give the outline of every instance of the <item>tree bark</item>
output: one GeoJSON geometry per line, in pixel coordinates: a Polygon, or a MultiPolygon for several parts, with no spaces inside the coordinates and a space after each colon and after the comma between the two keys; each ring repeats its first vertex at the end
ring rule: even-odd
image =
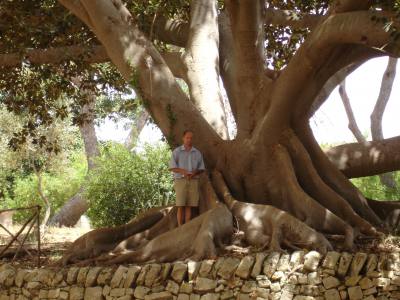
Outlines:
{"type": "Polygon", "coordinates": [[[195,0],[191,2],[191,8],[189,36],[184,59],[187,69],[187,77],[191,99],[207,121],[222,139],[228,139],[228,131],[226,117],[219,82],[219,37],[217,11],[217,0],[195,0]]]}
{"type": "MultiPolygon", "coordinates": [[[[373,111],[371,115],[371,132],[373,141],[383,140],[384,139],[382,127],[382,121],[384,112],[388,101],[390,97],[395,77],[396,76],[397,58],[393,58],[389,57],[388,64],[383,76],[381,84],[380,92],[375,106],[373,111]]],[[[382,184],[390,188],[396,188],[396,183],[394,179],[393,174],[387,173],[379,175],[382,184]]]]}
{"type": "MultiPolygon", "coordinates": [[[[88,173],[95,168],[95,159],[99,156],[100,152],[98,147],[98,143],[96,135],[94,122],[95,118],[94,111],[94,107],[96,99],[95,95],[88,93],[86,95],[88,99],[87,103],[83,105],[81,113],[83,120],[78,125],[84,144],[88,168],[88,173]]],[[[49,223],[50,225],[57,226],[65,226],[69,227],[73,226],[78,222],[80,217],[88,210],[88,203],[84,196],[85,188],[83,184],[77,193],[62,206],[58,213],[53,216],[49,223]]]]}
{"type": "MultiPolygon", "coordinates": [[[[221,17],[218,31],[214,1],[193,1],[191,8],[191,24],[185,56],[191,54],[187,77],[192,100],[201,99],[207,78],[197,78],[194,73],[202,71],[201,67],[204,63],[205,74],[211,74],[214,82],[210,86],[210,101],[219,108],[219,65],[223,66],[221,73],[238,127],[238,136],[233,140],[224,139],[215,126],[179,88],[171,71],[163,57],[138,28],[131,14],[119,0],[79,1],[60,1],[92,29],[125,79],[134,86],[145,103],[146,107],[172,146],[176,145],[184,128],[191,128],[196,138],[196,146],[203,153],[208,169],[220,171],[225,187],[217,189],[218,198],[225,201],[233,214],[237,213],[245,224],[243,212],[273,211],[279,216],[279,208],[297,219],[290,224],[302,224],[296,227],[306,228],[314,238],[312,246],[327,250],[330,245],[314,231],[345,236],[344,248],[351,249],[358,232],[370,236],[379,235],[374,225],[380,226],[382,221],[371,208],[361,193],[327,157],[315,140],[308,123],[310,112],[318,94],[332,76],[344,68],[358,65],[372,57],[394,49],[388,32],[371,20],[372,16],[391,17],[391,11],[368,11],[370,4],[359,1],[336,1],[329,12],[319,21],[288,63],[277,75],[264,70],[264,1],[227,0],[226,11],[230,18],[230,23],[221,17]],[[195,51],[198,42],[209,46],[211,61],[203,62],[201,54],[195,51]],[[235,201],[242,201],[240,205],[230,205],[235,201]],[[268,204],[277,208],[267,210],[268,204]],[[199,19],[208,20],[200,25],[199,19]]],[[[159,258],[164,261],[185,257],[185,253],[192,251],[193,237],[200,238],[208,237],[202,246],[199,256],[215,255],[215,243],[209,243],[209,237],[223,238],[228,236],[228,224],[210,222],[207,216],[212,215],[222,221],[231,218],[225,209],[215,214],[215,208],[184,226],[158,235],[143,245],[133,244],[138,247],[130,255],[120,256],[107,263],[154,259],[162,249],[167,255],[159,258]],[[172,241],[179,233],[184,247],[177,249],[172,241]]],[[[277,249],[284,243],[274,231],[293,236],[294,232],[281,218],[273,216],[269,221],[273,230],[263,223],[260,229],[271,235],[270,245],[277,249]]],[[[259,237],[267,243],[268,234],[259,237]]],[[[253,233],[248,229],[249,242],[253,233]]],[[[258,218],[266,220],[268,213],[258,218]]]]}
{"type": "Polygon", "coordinates": [[[343,80],[340,85],[339,89],[339,93],[341,97],[346,113],[349,122],[348,127],[353,134],[356,139],[358,143],[366,143],[366,139],[361,132],[356,121],[353,111],[351,107],[350,100],[347,93],[345,80],[343,80]]]}
{"type": "Polygon", "coordinates": [[[131,129],[124,143],[125,147],[130,150],[136,145],[138,139],[141,132],[145,126],[149,118],[149,114],[144,110],[139,113],[139,115],[135,117],[134,124],[132,124],[131,129]]]}

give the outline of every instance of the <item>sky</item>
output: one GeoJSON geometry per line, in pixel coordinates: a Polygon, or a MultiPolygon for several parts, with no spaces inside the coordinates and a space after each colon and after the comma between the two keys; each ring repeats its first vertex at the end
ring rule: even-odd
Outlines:
{"type": "MultiPolygon", "coordinates": [[[[357,122],[361,132],[369,138],[370,136],[370,117],[377,99],[379,92],[382,76],[387,65],[388,58],[384,57],[371,60],[367,62],[347,77],[346,82],[346,87],[355,116],[357,122]]],[[[354,137],[348,128],[348,122],[343,105],[338,92],[338,88],[336,88],[310,121],[315,136],[320,143],[329,144],[340,144],[355,141],[354,137]]],[[[391,96],[387,105],[383,118],[383,132],[385,138],[400,135],[400,62],[397,67],[398,78],[395,79],[391,96]]],[[[120,142],[124,142],[130,130],[126,126],[127,120],[116,123],[110,120],[106,120],[101,125],[96,128],[97,137],[101,140],[111,140],[120,142]]],[[[161,137],[161,132],[154,126],[146,126],[140,135],[139,140],[139,144],[149,143],[153,144],[158,142],[161,137]]]]}

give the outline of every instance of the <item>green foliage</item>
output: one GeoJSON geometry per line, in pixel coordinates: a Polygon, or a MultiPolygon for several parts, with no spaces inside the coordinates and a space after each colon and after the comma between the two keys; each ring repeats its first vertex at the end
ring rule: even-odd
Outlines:
{"type": "MultiPolygon", "coordinates": [[[[70,198],[78,191],[86,173],[86,164],[84,155],[80,152],[74,152],[71,156],[67,166],[58,171],[45,173],[42,175],[43,185],[43,191],[50,201],[52,214],[56,211],[70,198]]],[[[12,189],[12,198],[8,192],[4,193],[3,201],[0,202],[0,208],[27,207],[27,206],[40,205],[44,208],[44,204],[38,193],[38,181],[36,175],[32,173],[27,176],[20,175],[14,179],[12,189]]],[[[14,220],[18,222],[24,221],[31,213],[28,211],[22,211],[14,214],[14,220]]],[[[42,209],[42,214],[44,214],[44,209],[42,209]]]]}
{"type": "Polygon", "coordinates": [[[365,197],[370,198],[377,200],[396,200],[400,199],[400,172],[395,172],[393,173],[397,188],[395,189],[389,188],[381,184],[379,176],[375,176],[356,178],[350,180],[360,189],[360,190],[365,197]]]}
{"type": "Polygon", "coordinates": [[[141,211],[155,206],[166,205],[174,198],[173,194],[172,177],[168,168],[168,163],[171,153],[168,147],[164,144],[156,147],[152,146],[145,146],[144,151],[139,153],[131,153],[120,144],[107,143],[103,148],[101,157],[96,162],[96,169],[92,171],[88,177],[88,181],[86,187],[86,196],[90,203],[90,207],[88,214],[94,227],[98,227],[123,224],[127,222],[141,211]]]}

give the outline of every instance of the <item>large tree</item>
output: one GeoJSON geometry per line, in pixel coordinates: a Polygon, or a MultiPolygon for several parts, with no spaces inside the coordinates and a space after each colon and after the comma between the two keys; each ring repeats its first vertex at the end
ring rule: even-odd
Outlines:
{"type": "MultiPolygon", "coordinates": [[[[238,219],[239,229],[245,232],[247,242],[278,249],[281,243],[327,250],[330,244],[317,232],[345,235],[344,247],[351,248],[358,233],[374,236],[383,223],[381,210],[377,213],[347,177],[355,172],[358,177],[388,171],[399,166],[399,155],[390,155],[389,145],[399,143],[396,139],[374,145],[346,145],[330,154],[333,164],[318,144],[310,128],[309,119],[336,84],[359,65],[372,58],[385,55],[398,56],[398,16],[396,4],[391,1],[346,0],[325,2],[321,1],[198,0],[154,1],[149,2],[112,0],[58,0],[65,10],[50,1],[35,5],[35,13],[31,18],[52,22],[50,28],[56,28],[53,38],[38,39],[33,50],[9,49],[0,61],[10,68],[20,63],[21,54],[33,64],[64,64],[64,70],[70,67],[64,62],[79,56],[79,67],[83,69],[92,63],[111,61],[127,83],[134,87],[144,106],[172,146],[179,145],[183,130],[189,128],[194,132],[196,145],[203,153],[210,175],[203,179],[203,200],[213,207],[216,200],[227,203],[230,213],[218,206],[177,230],[182,234],[182,248],[176,248],[176,234],[164,231],[174,227],[173,209],[154,209],[124,226],[96,231],[75,243],[64,260],[92,256],[112,248],[127,237],[131,237],[117,248],[143,246],[149,240],[155,240],[129,256],[122,256],[116,261],[155,259],[162,243],[166,261],[191,253],[197,258],[214,254],[214,244],[230,232],[229,214],[233,214],[238,219]],[[229,139],[221,89],[225,89],[238,132],[233,140],[229,139]],[[193,234],[204,240],[202,247],[193,249],[193,234]],[[190,93],[184,93],[176,78],[184,79],[190,93]],[[41,16],[40,8],[47,12],[41,16]]],[[[9,17],[16,13],[8,8],[9,17]]],[[[8,39],[13,40],[12,34],[5,34],[8,39]]]]}

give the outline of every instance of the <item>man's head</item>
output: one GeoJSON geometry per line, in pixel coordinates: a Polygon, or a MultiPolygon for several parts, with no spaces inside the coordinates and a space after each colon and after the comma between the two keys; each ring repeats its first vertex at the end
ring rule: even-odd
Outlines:
{"type": "Polygon", "coordinates": [[[185,130],[182,137],[184,146],[189,147],[193,146],[192,145],[193,136],[193,132],[190,130],[185,130]]]}

